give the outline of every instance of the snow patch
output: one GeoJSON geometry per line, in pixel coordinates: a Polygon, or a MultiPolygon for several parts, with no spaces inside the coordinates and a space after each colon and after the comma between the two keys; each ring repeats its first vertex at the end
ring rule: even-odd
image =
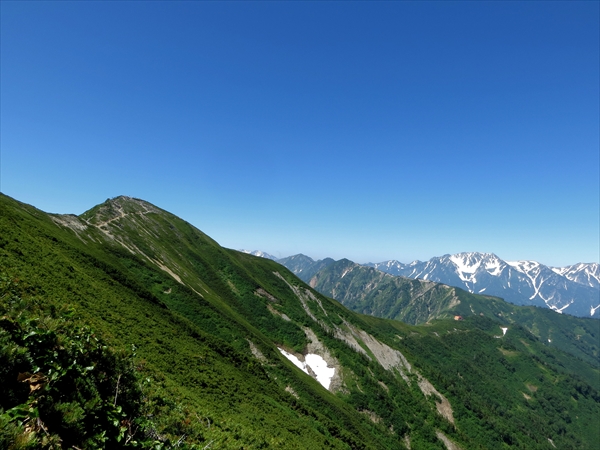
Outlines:
{"type": "Polygon", "coordinates": [[[494,336],[495,338],[499,339],[506,335],[506,333],[508,329],[507,327],[501,327],[501,329],[503,333],[501,336],[494,336]]]}
{"type": "Polygon", "coordinates": [[[458,255],[453,255],[448,258],[452,262],[457,266],[458,271],[465,273],[475,273],[481,264],[481,260],[473,264],[469,264],[467,257],[462,257],[462,258],[458,255]]]}
{"type": "Polygon", "coordinates": [[[327,389],[329,389],[332,379],[335,373],[335,368],[328,367],[326,362],[320,355],[308,353],[304,358],[306,360],[301,362],[299,358],[283,349],[278,347],[279,351],[298,368],[307,374],[311,375],[310,370],[314,375],[314,376],[321,385],[327,389]]]}
{"type": "Polygon", "coordinates": [[[314,354],[307,354],[305,357],[305,361],[306,365],[312,369],[316,376],[317,381],[324,387],[327,389],[329,389],[332,379],[335,373],[335,368],[328,367],[326,362],[320,355],[314,354]]]}
{"type": "Polygon", "coordinates": [[[497,276],[501,274],[502,270],[502,269],[501,265],[499,261],[489,261],[485,263],[485,268],[489,274],[490,273],[493,276],[497,276]]]}
{"type": "Polygon", "coordinates": [[[571,302],[567,304],[561,308],[556,307],[558,306],[553,305],[549,305],[549,308],[555,311],[560,314],[562,314],[563,310],[570,306],[574,301],[572,299],[571,302]]]}
{"type": "Polygon", "coordinates": [[[261,257],[266,259],[270,259],[276,261],[278,260],[278,258],[272,255],[262,251],[258,250],[251,251],[249,250],[241,249],[238,251],[255,256],[261,257]]]}
{"type": "MultiPolygon", "coordinates": [[[[456,272],[458,276],[463,282],[467,283],[471,283],[475,284],[477,281],[476,277],[476,273],[481,265],[481,261],[472,262],[471,255],[469,254],[459,254],[450,256],[449,259],[456,267],[456,272]]],[[[469,288],[470,293],[474,291],[469,288]]]]}
{"type": "Polygon", "coordinates": [[[513,267],[517,270],[523,273],[526,273],[530,271],[535,268],[539,267],[540,264],[538,262],[534,261],[524,260],[520,260],[522,261],[506,261],[506,263],[513,267]]]}
{"type": "Polygon", "coordinates": [[[289,353],[283,349],[278,347],[279,351],[290,361],[297,367],[307,374],[309,373],[305,363],[301,361],[294,355],[290,353],[289,353]]]}

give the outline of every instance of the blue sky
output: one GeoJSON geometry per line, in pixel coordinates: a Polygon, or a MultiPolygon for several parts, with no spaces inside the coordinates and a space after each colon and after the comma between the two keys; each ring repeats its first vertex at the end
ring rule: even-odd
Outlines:
{"type": "Polygon", "coordinates": [[[599,2],[1,2],[1,192],[49,212],[79,214],[108,198],[123,194],[144,199],[184,218],[228,248],[260,249],[281,257],[302,252],[317,259],[329,256],[363,262],[396,259],[404,262],[463,251],[493,252],[505,260],[530,259],[557,266],[600,260],[599,76],[599,2]]]}

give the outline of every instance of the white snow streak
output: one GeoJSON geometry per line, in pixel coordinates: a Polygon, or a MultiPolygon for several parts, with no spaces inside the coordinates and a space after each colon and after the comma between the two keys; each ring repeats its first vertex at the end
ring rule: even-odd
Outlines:
{"type": "MultiPolygon", "coordinates": [[[[531,281],[531,286],[533,287],[534,291],[533,295],[528,300],[533,300],[537,295],[541,299],[547,304],[552,298],[546,299],[541,295],[540,290],[545,280],[541,276],[538,281],[538,276],[540,275],[539,268],[540,264],[534,261],[507,261],[507,265],[508,264],[513,267],[518,271],[526,275],[531,281]],[[538,269],[536,274],[533,278],[531,275],[534,269],[538,269]]],[[[549,305],[548,305],[551,309],[556,309],[549,305]]]]}
{"type": "Polygon", "coordinates": [[[554,310],[558,313],[562,314],[563,310],[567,308],[569,306],[575,301],[571,300],[572,301],[561,308],[559,308],[553,305],[549,305],[549,308],[554,310]]]}

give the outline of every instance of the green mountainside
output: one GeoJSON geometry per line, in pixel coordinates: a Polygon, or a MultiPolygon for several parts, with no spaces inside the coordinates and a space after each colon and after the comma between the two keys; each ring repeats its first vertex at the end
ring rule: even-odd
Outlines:
{"type": "Polygon", "coordinates": [[[591,364],[546,344],[515,322],[504,332],[492,315],[467,317],[464,321],[436,320],[420,326],[359,314],[314,290],[276,262],[223,248],[190,224],[142,200],[123,197],[111,199],[79,216],[48,214],[0,194],[0,385],[0,448],[382,448],[442,449],[447,448],[596,448],[600,435],[596,425],[600,411],[599,370],[591,364]],[[311,369],[304,373],[282,354],[282,349],[304,361],[317,354],[335,371],[327,390],[311,369]]]}
{"type": "MultiPolygon", "coordinates": [[[[476,315],[491,317],[504,325],[515,324],[522,326],[548,345],[553,346],[584,360],[600,369],[600,320],[589,318],[581,318],[531,306],[518,306],[496,297],[474,294],[461,289],[430,281],[395,276],[343,259],[338,261],[326,260],[315,262],[304,256],[300,272],[298,265],[289,267],[287,259],[280,261],[320,293],[338,300],[345,306],[357,312],[401,321],[412,324],[423,324],[435,319],[450,319],[456,316],[466,317],[476,315]]],[[[289,257],[290,262],[297,257],[289,257]]]]}

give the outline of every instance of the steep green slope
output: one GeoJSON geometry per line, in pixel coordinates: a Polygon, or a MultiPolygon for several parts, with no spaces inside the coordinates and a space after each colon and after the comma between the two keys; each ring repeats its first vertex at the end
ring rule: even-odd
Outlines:
{"type": "Polygon", "coordinates": [[[469,437],[478,436],[467,448],[474,448],[479,444],[486,448],[535,448],[551,441],[558,448],[594,448],[599,441],[598,419],[599,415],[598,370],[591,370],[583,361],[575,360],[554,348],[542,345],[531,333],[516,324],[503,327],[494,320],[479,316],[473,316],[459,322],[435,321],[428,326],[407,329],[396,322],[390,323],[398,333],[396,337],[402,341],[403,352],[452,404],[458,430],[469,437]],[[582,401],[586,395],[591,395],[591,401],[582,401]],[[595,385],[591,392],[587,379],[595,385]]]}
{"type": "Polygon", "coordinates": [[[600,321],[593,319],[562,315],[548,309],[513,305],[498,298],[468,293],[461,289],[438,283],[389,275],[373,268],[360,265],[344,259],[329,264],[315,273],[310,270],[311,278],[307,280],[312,287],[323,294],[335,298],[347,307],[355,311],[379,317],[394,319],[413,324],[422,324],[434,319],[451,318],[458,315],[464,317],[479,315],[493,318],[503,324],[517,324],[526,328],[543,342],[567,352],[600,368],[600,321]]]}
{"type": "Polygon", "coordinates": [[[390,318],[413,324],[424,323],[434,318],[453,318],[452,309],[460,304],[456,289],[450,288],[444,285],[427,281],[396,277],[383,273],[372,268],[360,265],[346,259],[342,259],[328,265],[323,269],[314,274],[308,282],[314,288],[325,295],[333,297],[349,308],[355,311],[380,317],[390,318]]]}
{"type": "Polygon", "coordinates": [[[155,389],[164,390],[168,395],[157,399],[160,415],[155,427],[174,439],[184,434],[196,442],[209,442],[225,448],[247,445],[254,447],[277,446],[301,447],[309,445],[315,448],[387,447],[387,437],[367,420],[323,389],[313,380],[296,371],[258,331],[248,331],[249,324],[231,318],[235,313],[224,308],[225,314],[217,310],[192,291],[134,256],[125,254],[117,247],[104,247],[104,238],[92,229],[80,240],[71,230],[59,227],[46,214],[3,197],[1,211],[2,247],[0,263],[11,276],[27,280],[39,301],[59,305],[66,301],[73,306],[82,319],[117,347],[136,346],[140,363],[147,368],[149,377],[157,379],[155,389]],[[164,299],[175,305],[189,303],[192,310],[201,313],[189,320],[166,305],[164,299]],[[253,357],[247,339],[252,339],[269,360],[269,372],[253,357]],[[302,386],[307,395],[297,399],[280,387],[284,383],[302,386]],[[150,291],[160,285],[165,285],[160,298],[150,291]]]}
{"type": "Polygon", "coordinates": [[[497,323],[488,324],[483,317],[461,322],[443,321],[423,328],[358,314],[309,288],[276,262],[225,249],[184,221],[148,203],[124,197],[112,199],[78,217],[50,215],[0,195],[0,266],[14,278],[26,279],[32,297],[49,307],[70,303],[81,321],[89,324],[116,348],[136,347],[140,375],[147,379],[147,416],[159,441],[184,442],[217,448],[406,448],[445,448],[444,440],[451,440],[463,448],[503,448],[507,432],[516,448],[547,448],[549,438],[561,448],[592,448],[598,434],[582,429],[600,410],[595,380],[599,372],[581,361],[576,369],[584,373],[574,388],[578,398],[568,399],[575,370],[564,363],[569,356],[541,343],[525,330],[521,330],[528,349],[512,372],[497,372],[507,356],[497,323]],[[328,390],[282,356],[280,348],[304,358],[306,354],[319,354],[335,372],[328,390]],[[503,392],[490,386],[517,385],[530,377],[556,380],[539,388],[540,397],[529,403],[520,392],[496,400],[503,392]],[[499,401],[512,415],[492,419],[485,408],[485,399],[499,401]],[[489,364],[490,373],[465,363],[473,351],[489,364]],[[551,428],[559,413],[578,418],[557,429],[551,428]],[[527,434],[514,419],[537,423],[527,434]],[[471,390],[475,400],[463,407],[462,394],[471,390]],[[461,347],[456,349],[448,339],[460,335],[461,347]],[[549,396],[558,399],[540,409],[539,405],[549,396]],[[478,379],[474,386],[462,371],[478,379]],[[451,383],[438,377],[448,371],[451,383]],[[440,348],[447,351],[438,362],[440,348]]]}
{"type": "Polygon", "coordinates": [[[49,308],[32,298],[25,284],[0,275],[0,407],[0,448],[117,448],[152,445],[153,441],[137,431],[144,427],[143,394],[131,355],[112,352],[102,340],[88,328],[79,326],[71,319],[72,312],[67,309],[49,308]]]}

